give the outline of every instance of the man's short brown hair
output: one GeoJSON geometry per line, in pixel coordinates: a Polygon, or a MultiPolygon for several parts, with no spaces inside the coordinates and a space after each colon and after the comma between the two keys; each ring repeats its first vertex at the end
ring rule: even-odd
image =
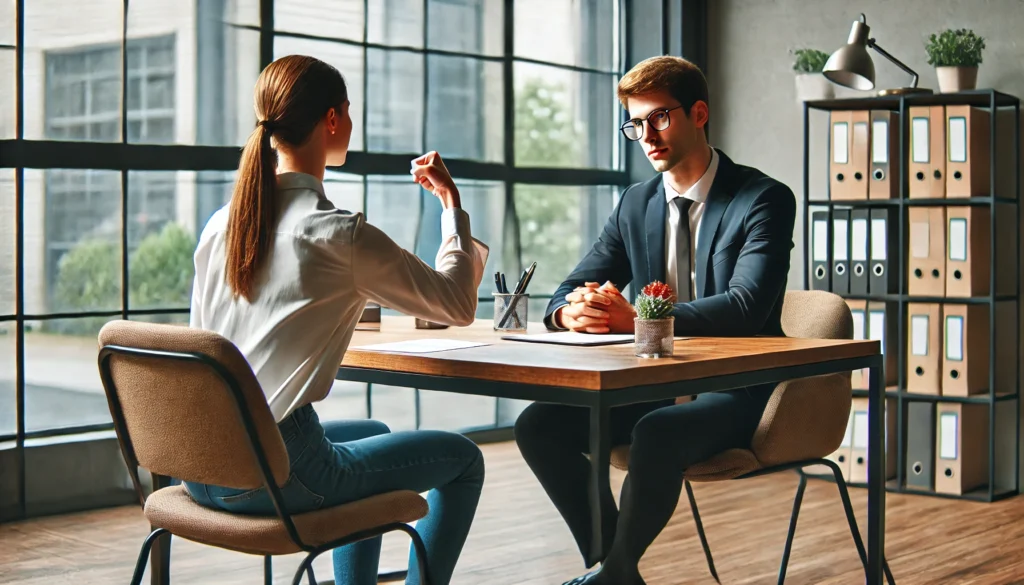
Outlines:
{"type": "Polygon", "coordinates": [[[657,56],[641,61],[625,74],[618,84],[617,96],[624,108],[628,108],[627,98],[664,90],[674,97],[682,105],[687,117],[693,104],[699,100],[708,103],[708,88],[706,78],[700,69],[693,63],[680,57],[670,56],[657,56]]]}

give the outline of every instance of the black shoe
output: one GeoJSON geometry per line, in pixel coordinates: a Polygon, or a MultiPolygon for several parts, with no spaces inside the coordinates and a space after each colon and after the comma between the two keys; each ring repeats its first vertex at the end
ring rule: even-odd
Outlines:
{"type": "Polygon", "coordinates": [[[598,572],[594,571],[573,579],[562,584],[565,585],[590,585],[594,583],[599,583],[597,578],[598,572]]]}

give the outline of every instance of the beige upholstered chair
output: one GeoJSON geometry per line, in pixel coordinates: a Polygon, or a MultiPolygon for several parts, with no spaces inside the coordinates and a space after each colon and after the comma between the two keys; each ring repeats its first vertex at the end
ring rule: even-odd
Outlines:
{"type": "Polygon", "coordinates": [[[204,544],[264,557],[265,583],[271,583],[271,556],[307,551],[292,583],[298,585],[306,573],[315,585],[311,562],[317,555],[340,546],[399,529],[412,537],[422,576],[428,576],[423,544],[417,532],[407,524],[427,515],[427,502],[414,491],[397,491],[322,510],[292,515],[285,507],[279,489],[289,477],[289,460],[285,445],[256,378],[241,353],[232,343],[215,333],[178,326],[116,321],[107,324],[99,334],[99,368],[122,452],[153,531],[144,542],[131,584],[140,584],[154,540],[167,533],[204,544]],[[195,502],[181,485],[159,489],[146,497],[139,480],[138,467],[162,476],[241,489],[267,488],[278,514],[271,516],[238,515],[204,507],[195,502]]]}
{"type": "MultiPolygon", "coordinates": [[[[835,477],[856,546],[866,570],[866,553],[860,536],[844,479],[838,466],[826,457],[839,448],[845,433],[852,404],[851,373],[840,373],[786,381],[776,386],[748,449],[729,449],[686,470],[684,483],[700,539],[713,577],[718,581],[718,576],[702,525],[690,482],[709,482],[746,478],[816,465],[826,465],[835,477]]],[[[787,291],[781,316],[783,332],[789,337],[827,339],[853,339],[852,313],[842,297],[825,291],[787,291]]],[[[800,506],[806,485],[806,476],[800,471],[800,478],[779,574],[779,584],[784,581],[800,506]]],[[[616,468],[628,470],[629,445],[613,449],[611,461],[616,468]]],[[[887,564],[883,566],[890,584],[894,581],[887,564]]]]}

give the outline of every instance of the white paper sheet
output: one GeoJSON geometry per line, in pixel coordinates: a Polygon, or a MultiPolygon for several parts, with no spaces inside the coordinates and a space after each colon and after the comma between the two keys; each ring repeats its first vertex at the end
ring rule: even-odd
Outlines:
{"type": "Polygon", "coordinates": [[[397,342],[367,345],[349,348],[353,350],[407,353],[430,353],[490,345],[486,343],[474,342],[450,339],[416,339],[397,342]]]}
{"type": "Polygon", "coordinates": [[[633,334],[590,334],[567,331],[561,332],[534,334],[524,334],[506,335],[501,338],[507,340],[582,346],[602,345],[631,343],[635,340],[633,334]]]}

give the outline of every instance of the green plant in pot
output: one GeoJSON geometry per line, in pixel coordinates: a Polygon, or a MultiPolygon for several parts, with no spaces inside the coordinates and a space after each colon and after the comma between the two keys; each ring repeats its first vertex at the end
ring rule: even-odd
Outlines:
{"type": "Polygon", "coordinates": [[[812,48],[804,48],[793,51],[795,58],[793,69],[797,74],[795,79],[798,101],[811,101],[825,99],[830,99],[834,97],[834,84],[821,73],[828,59],[828,53],[812,48]]]}
{"type": "Polygon", "coordinates": [[[951,93],[976,88],[978,68],[982,61],[982,54],[985,47],[985,40],[968,29],[948,29],[937,34],[931,34],[925,47],[928,55],[928,64],[936,68],[939,90],[943,93],[951,93]]]}

